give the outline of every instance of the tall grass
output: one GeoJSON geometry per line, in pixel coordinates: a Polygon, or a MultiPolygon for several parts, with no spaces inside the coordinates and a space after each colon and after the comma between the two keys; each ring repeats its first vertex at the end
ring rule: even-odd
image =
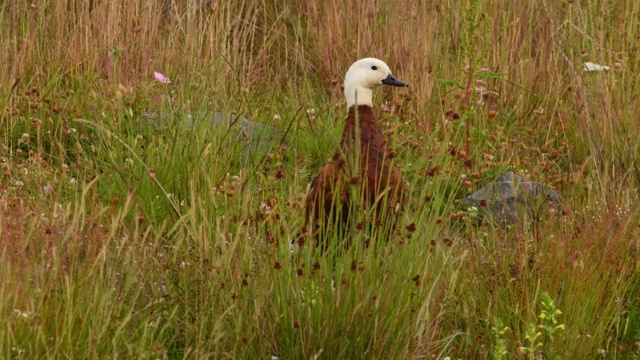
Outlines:
{"type": "MultiPolygon", "coordinates": [[[[640,91],[637,22],[640,6],[636,1],[596,2],[442,0],[437,2],[387,1],[348,2],[176,1],[90,1],[64,0],[0,3],[0,121],[2,125],[0,195],[0,353],[3,358],[478,358],[597,358],[628,358],[639,355],[640,317],[638,298],[638,143],[636,94],[640,91]],[[394,144],[396,165],[411,183],[411,199],[390,242],[367,248],[354,245],[342,256],[324,256],[307,244],[290,251],[289,242],[302,227],[305,189],[320,165],[336,150],[345,112],[340,85],[347,67],[357,58],[374,55],[387,61],[397,77],[412,84],[408,90],[379,90],[376,109],[394,144]],[[565,199],[561,210],[505,227],[478,218],[457,202],[508,168],[554,187],[565,199]],[[236,134],[203,124],[185,127],[183,113],[210,114],[215,111],[232,112],[283,129],[286,144],[248,155],[236,134]],[[549,325],[539,316],[549,309],[550,299],[558,310],[558,331],[535,346],[529,329],[549,325]],[[612,67],[606,72],[583,72],[586,60],[612,67]],[[171,77],[171,85],[153,81],[153,70],[171,77]],[[160,121],[150,120],[149,113],[161,113],[160,121]]],[[[355,243],[365,242],[362,234],[353,233],[355,243]]]]}

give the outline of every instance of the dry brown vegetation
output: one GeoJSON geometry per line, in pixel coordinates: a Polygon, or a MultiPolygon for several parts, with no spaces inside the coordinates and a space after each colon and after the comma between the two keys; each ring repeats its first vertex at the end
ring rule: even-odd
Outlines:
{"type": "Polygon", "coordinates": [[[640,80],[640,3],[636,1],[405,1],[140,1],[63,0],[0,3],[0,191],[0,350],[1,358],[266,358],[597,358],[630,358],[639,354],[640,326],[638,267],[639,108],[640,80]],[[345,114],[340,83],[349,64],[365,55],[385,59],[397,77],[412,84],[409,91],[380,90],[377,110],[396,150],[396,164],[411,183],[412,201],[393,240],[374,251],[356,247],[340,258],[323,257],[307,246],[291,256],[287,242],[302,224],[301,206],[310,177],[335,149],[345,114]],[[456,200],[483,186],[506,168],[554,187],[564,198],[562,210],[504,228],[463,208],[456,200]],[[287,145],[245,162],[243,153],[213,128],[183,129],[179,113],[233,112],[286,130],[287,145]],[[562,310],[555,334],[540,315],[548,306],[562,310]],[[174,122],[167,127],[153,125],[143,114],[160,111],[174,122]],[[610,66],[608,71],[584,72],[585,61],[610,66]],[[171,77],[170,86],[153,80],[154,70],[171,77]],[[543,335],[531,341],[531,325],[543,335]]]}

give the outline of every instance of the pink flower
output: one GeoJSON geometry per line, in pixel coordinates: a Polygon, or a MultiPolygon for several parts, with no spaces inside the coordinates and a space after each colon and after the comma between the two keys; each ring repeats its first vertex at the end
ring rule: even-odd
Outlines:
{"type": "Polygon", "coordinates": [[[159,72],[155,72],[154,70],[154,76],[156,80],[162,83],[166,84],[170,84],[171,82],[170,78],[166,77],[166,76],[159,72]]]}
{"type": "Polygon", "coordinates": [[[42,189],[45,194],[48,195],[52,194],[54,190],[53,186],[49,183],[47,183],[47,185],[42,189]]]}

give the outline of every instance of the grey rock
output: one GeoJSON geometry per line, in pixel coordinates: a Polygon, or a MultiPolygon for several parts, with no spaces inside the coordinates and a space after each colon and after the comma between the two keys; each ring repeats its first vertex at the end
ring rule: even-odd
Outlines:
{"type": "Polygon", "coordinates": [[[228,114],[220,112],[213,112],[211,113],[202,113],[178,115],[161,114],[155,113],[151,114],[147,114],[142,117],[148,124],[151,124],[160,129],[171,127],[177,122],[183,125],[185,129],[197,129],[203,126],[211,126],[215,128],[216,132],[216,142],[221,142],[224,147],[241,147],[244,153],[248,155],[263,154],[267,152],[271,149],[286,144],[284,140],[284,132],[277,128],[263,123],[253,121],[235,114],[228,114]]]}
{"type": "Polygon", "coordinates": [[[508,224],[516,222],[520,220],[523,214],[535,217],[542,210],[552,208],[550,209],[558,210],[562,201],[561,196],[546,184],[532,181],[526,181],[520,176],[511,172],[507,171],[499,176],[494,182],[490,183],[481,189],[461,200],[462,203],[475,208],[486,216],[488,216],[501,223],[508,224]]]}

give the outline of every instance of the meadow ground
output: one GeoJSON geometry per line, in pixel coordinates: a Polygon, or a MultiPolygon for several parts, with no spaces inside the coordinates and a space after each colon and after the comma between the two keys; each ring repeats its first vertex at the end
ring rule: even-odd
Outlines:
{"type": "Polygon", "coordinates": [[[640,355],[640,306],[638,194],[639,185],[640,1],[474,1],[470,0],[346,2],[330,1],[124,1],[38,0],[31,2],[3,1],[0,9],[0,358],[222,358],[297,359],[320,358],[443,359],[633,358],[640,355]],[[365,55],[385,59],[397,77],[412,84],[408,89],[379,89],[375,107],[395,149],[395,164],[411,183],[411,200],[391,241],[366,248],[354,246],[341,256],[323,256],[307,245],[291,256],[288,243],[303,224],[302,206],[308,182],[336,149],[346,112],[340,86],[348,65],[365,55]],[[554,187],[564,198],[563,208],[508,226],[495,225],[457,202],[507,169],[554,187]],[[208,126],[184,127],[181,113],[207,114],[216,111],[231,112],[283,129],[287,146],[246,155],[241,140],[208,126]],[[585,61],[608,66],[608,71],[583,71],[585,61]],[[161,112],[166,122],[152,122],[144,114],[161,112]],[[171,78],[170,85],[154,80],[154,70],[171,78]]]}

